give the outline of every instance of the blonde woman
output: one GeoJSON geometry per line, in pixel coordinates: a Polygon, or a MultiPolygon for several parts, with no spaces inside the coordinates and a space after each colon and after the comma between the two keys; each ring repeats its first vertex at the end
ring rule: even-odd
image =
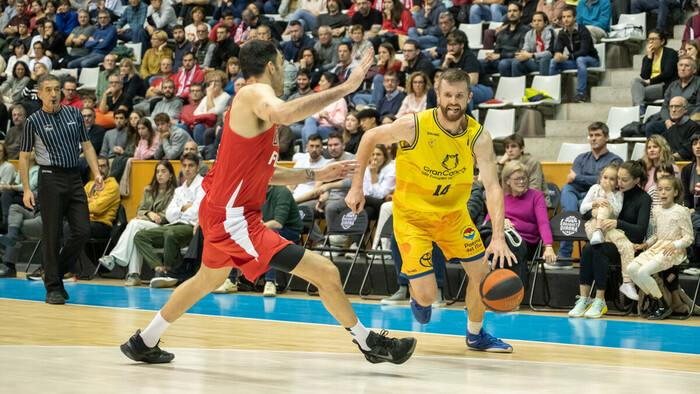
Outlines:
{"type": "MultiPolygon", "coordinates": [[[[231,98],[232,97],[223,90],[227,83],[227,76],[221,71],[216,70],[205,73],[205,78],[206,94],[194,112],[195,117],[206,115],[215,115],[217,118],[222,116],[231,98]]],[[[193,137],[198,145],[205,145],[205,133],[207,126],[214,127],[210,122],[201,122],[196,125],[193,130],[193,137]]]]}
{"type": "Polygon", "coordinates": [[[173,53],[171,49],[167,47],[167,43],[168,37],[166,32],[160,30],[153,33],[151,40],[151,48],[146,51],[141,63],[141,76],[146,79],[152,76],[158,76],[160,73],[160,63],[164,58],[172,59],[173,53]]]}
{"type": "Polygon", "coordinates": [[[132,60],[127,58],[122,60],[119,65],[119,72],[123,82],[123,91],[128,94],[133,98],[140,96],[145,97],[145,84],[132,60]]]}
{"type": "Polygon", "coordinates": [[[647,192],[655,185],[654,176],[655,169],[660,162],[667,161],[673,163],[674,173],[675,177],[680,177],[680,172],[679,168],[675,163],[675,159],[665,138],[660,135],[651,135],[648,139],[645,145],[645,151],[642,160],[645,165],[649,178],[644,188],[647,192]]]}
{"type": "Polygon", "coordinates": [[[407,114],[420,112],[425,110],[427,107],[427,93],[430,88],[432,88],[432,84],[426,74],[421,71],[416,71],[410,75],[406,88],[407,95],[404,99],[400,108],[397,114],[397,118],[407,114]]]}

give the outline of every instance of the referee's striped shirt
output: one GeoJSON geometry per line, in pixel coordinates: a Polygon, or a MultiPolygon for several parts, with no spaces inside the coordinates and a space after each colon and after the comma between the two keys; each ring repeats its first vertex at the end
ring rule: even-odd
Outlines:
{"type": "Polygon", "coordinates": [[[34,147],[37,164],[43,166],[52,166],[68,168],[77,167],[81,148],[81,143],[90,140],[82,116],[81,111],[74,107],[61,105],[59,111],[55,113],[49,113],[41,109],[30,115],[26,121],[20,147],[22,152],[30,152],[34,147]]]}

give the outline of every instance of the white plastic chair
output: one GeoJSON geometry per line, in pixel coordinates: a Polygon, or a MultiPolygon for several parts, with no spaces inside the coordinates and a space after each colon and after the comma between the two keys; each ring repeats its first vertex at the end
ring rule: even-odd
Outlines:
{"type": "Polygon", "coordinates": [[[92,68],[83,68],[80,75],[79,80],[79,85],[78,90],[96,90],[99,73],[99,67],[94,67],[92,68]]]}
{"type": "Polygon", "coordinates": [[[534,77],[531,87],[532,89],[545,92],[551,96],[552,100],[542,100],[534,102],[524,102],[520,101],[513,104],[516,106],[525,106],[534,107],[540,105],[557,105],[561,103],[561,75],[557,74],[558,75],[546,76],[542,76],[538,75],[534,77]]]}
{"type": "Polygon", "coordinates": [[[508,106],[518,102],[522,102],[522,98],[525,94],[526,76],[521,76],[519,77],[504,77],[500,78],[494,98],[503,101],[503,103],[497,104],[489,104],[483,103],[479,104],[479,108],[500,108],[508,106]]]}
{"type": "Polygon", "coordinates": [[[632,122],[639,121],[639,106],[632,107],[611,107],[609,113],[608,118],[606,123],[609,129],[609,136],[611,140],[618,139],[621,135],[621,128],[632,122]]]}
{"type": "Polygon", "coordinates": [[[494,30],[503,25],[503,22],[498,22],[490,21],[489,24],[488,29],[490,30],[494,30]]]}
{"type": "Polygon", "coordinates": [[[586,152],[591,151],[590,144],[580,144],[566,143],[562,143],[560,149],[559,156],[558,154],[557,162],[571,162],[579,155],[586,152]]]}
{"type": "Polygon", "coordinates": [[[662,108],[661,106],[647,106],[643,121],[643,123],[646,123],[650,117],[660,112],[662,108]]]}
{"type": "Polygon", "coordinates": [[[485,60],[486,58],[486,54],[488,53],[492,53],[495,51],[492,49],[480,49],[478,52],[477,56],[477,60],[485,60]]]}
{"type": "Polygon", "coordinates": [[[483,125],[484,129],[488,131],[494,140],[504,138],[513,134],[515,130],[515,109],[488,109],[485,120],[483,125]]]}
{"type": "Polygon", "coordinates": [[[642,27],[642,39],[634,38],[603,38],[601,41],[605,43],[617,43],[627,41],[641,41],[645,40],[647,36],[646,21],[646,13],[640,13],[636,14],[619,14],[618,24],[629,24],[642,27]]]}
{"type": "Polygon", "coordinates": [[[478,123],[479,119],[479,109],[474,109],[470,112],[472,112],[473,119],[475,119],[478,123]]]}
{"type": "Polygon", "coordinates": [[[641,159],[644,155],[646,143],[641,142],[637,142],[634,146],[632,154],[630,158],[630,160],[636,160],[641,159]]]}
{"type": "Polygon", "coordinates": [[[623,161],[627,161],[628,159],[628,144],[626,143],[623,143],[619,144],[607,144],[607,150],[619,156],[623,161]]]}
{"type": "Polygon", "coordinates": [[[135,43],[131,42],[133,43],[125,43],[125,46],[128,47],[132,48],[134,52],[134,64],[136,65],[140,65],[142,60],[141,52],[142,50],[142,44],[140,43],[135,43]]]}
{"type": "Polygon", "coordinates": [[[466,35],[468,40],[469,48],[473,50],[477,50],[483,48],[482,23],[476,24],[460,24],[459,30],[463,31],[466,35]]]}

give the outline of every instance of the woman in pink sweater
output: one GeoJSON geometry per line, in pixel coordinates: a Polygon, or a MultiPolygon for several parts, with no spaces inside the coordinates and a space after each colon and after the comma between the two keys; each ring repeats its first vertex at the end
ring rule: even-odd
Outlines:
{"type": "MultiPolygon", "coordinates": [[[[306,119],[302,131],[302,146],[305,152],[308,137],[313,134],[319,134],[325,140],[330,133],[343,130],[347,113],[347,103],[343,97],[323,109],[316,114],[306,119]]],[[[319,91],[327,90],[335,86],[339,83],[339,79],[337,75],[329,72],[323,74],[318,83],[319,91]]]]}
{"type": "Polygon", "coordinates": [[[155,132],[149,119],[143,118],[138,121],[137,127],[137,131],[139,135],[139,139],[134,154],[134,159],[139,160],[148,160],[153,159],[155,151],[159,144],[159,135],[155,132]]]}
{"type": "MultiPolygon", "coordinates": [[[[508,268],[516,272],[526,287],[529,273],[526,263],[533,258],[536,251],[539,240],[542,239],[544,247],[544,257],[547,263],[556,261],[556,256],[552,247],[553,242],[545,200],[541,191],[529,188],[527,168],[520,161],[510,161],[504,167],[502,173],[502,185],[504,192],[505,223],[506,231],[510,228],[514,228],[523,240],[519,245],[506,237],[509,247],[517,259],[517,264],[508,268]]],[[[490,216],[486,216],[484,227],[490,228],[490,216]]],[[[485,239],[483,244],[488,245],[490,239],[485,239]]]]}

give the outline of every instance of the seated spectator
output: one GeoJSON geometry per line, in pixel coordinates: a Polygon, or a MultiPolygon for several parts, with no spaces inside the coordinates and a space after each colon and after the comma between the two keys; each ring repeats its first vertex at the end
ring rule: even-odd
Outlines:
{"type": "Polygon", "coordinates": [[[60,105],[72,106],[82,110],[83,104],[82,100],[77,93],[77,83],[73,76],[64,80],[62,90],[64,98],[61,102],[60,105]]]}
{"type": "Polygon", "coordinates": [[[233,96],[235,92],[234,86],[237,79],[242,79],[242,74],[240,71],[240,62],[237,57],[230,57],[227,62],[225,68],[228,83],[223,90],[228,94],[233,96]]]}
{"type": "Polygon", "coordinates": [[[504,16],[507,12],[506,0],[477,0],[478,4],[476,0],[469,10],[469,24],[476,24],[485,21],[501,22],[504,18],[504,16]]]}
{"type": "MultiPolygon", "coordinates": [[[[671,8],[679,8],[682,3],[678,0],[633,0],[631,3],[631,13],[634,14],[645,13],[648,11],[657,11],[657,16],[656,29],[659,31],[664,31],[667,17],[671,8]]],[[[686,26],[686,31],[688,31],[688,22],[686,26]]],[[[692,18],[688,21],[691,22],[692,18]]],[[[683,40],[684,44],[685,40],[683,40]]],[[[684,36],[685,38],[685,31],[684,36]]]]}
{"type": "Polygon", "coordinates": [[[129,5],[124,10],[116,25],[118,38],[126,42],[141,43],[141,57],[148,48],[148,32],[144,27],[146,23],[148,7],[148,5],[140,0],[128,0],[129,5]]]}
{"type": "Polygon", "coordinates": [[[195,59],[194,54],[188,53],[183,56],[182,60],[183,68],[175,77],[176,87],[176,96],[186,100],[189,96],[190,85],[196,82],[201,84],[204,80],[204,71],[199,66],[195,64],[195,59]]]}
{"type": "Polygon", "coordinates": [[[505,74],[501,73],[502,76],[507,76],[518,77],[532,72],[539,71],[541,75],[547,75],[553,54],[555,35],[554,29],[550,26],[547,16],[544,12],[536,12],[532,18],[532,29],[528,31],[525,35],[523,46],[519,50],[515,52],[514,57],[511,61],[511,65],[509,73],[505,74]]]}
{"type": "Polygon", "coordinates": [[[200,145],[204,145],[204,135],[208,124],[211,128],[223,114],[231,97],[223,91],[226,80],[225,74],[220,71],[216,70],[207,73],[205,77],[206,91],[206,95],[194,112],[195,119],[199,119],[202,121],[196,125],[193,130],[193,139],[200,145]]]}
{"type": "MultiPolygon", "coordinates": [[[[622,162],[620,157],[607,150],[607,144],[609,140],[609,130],[606,124],[602,122],[593,122],[588,127],[589,143],[592,151],[578,155],[573,162],[572,169],[567,176],[567,184],[561,188],[561,201],[562,211],[578,211],[581,202],[592,185],[597,183],[601,170],[612,162],[622,162]]],[[[573,243],[569,241],[562,241],[556,258],[570,258],[573,250],[573,243]]],[[[556,262],[544,265],[547,268],[571,268],[571,262],[556,262]]],[[[567,13],[565,10],[564,16],[565,20],[567,13]]]]}
{"type": "MultiPolygon", "coordinates": [[[[81,111],[82,116],[84,120],[88,136],[94,148],[95,152],[100,152],[102,148],[102,145],[105,133],[105,129],[99,125],[95,124],[95,109],[88,107],[84,107],[81,111]]],[[[86,165],[86,170],[88,169],[86,165]]]]}
{"type": "Polygon", "coordinates": [[[667,41],[666,36],[661,32],[657,30],[650,30],[648,36],[646,50],[646,56],[643,57],[641,73],[639,78],[634,78],[630,83],[633,105],[643,107],[646,102],[651,102],[663,98],[665,89],[669,86],[669,84],[678,78],[677,68],[678,56],[675,50],[670,48],[666,47],[667,41]]]}
{"type": "MultiPolygon", "coordinates": [[[[700,64],[700,43],[696,40],[691,40],[686,43],[686,48],[684,52],[685,56],[688,56],[695,60],[696,64],[700,64]]],[[[696,76],[698,73],[698,71],[696,71],[696,76]]]]}
{"type": "Polygon", "coordinates": [[[681,161],[690,161],[693,157],[692,151],[689,143],[691,138],[695,133],[700,132],[700,127],[697,122],[689,119],[688,112],[688,104],[685,98],[681,96],[677,96],[671,99],[669,106],[669,114],[672,125],[663,135],[668,142],[672,152],[675,159],[681,161]]]}
{"type": "Polygon", "coordinates": [[[415,23],[415,27],[408,29],[408,38],[414,40],[423,48],[429,48],[437,46],[438,42],[437,36],[441,33],[439,23],[439,17],[442,13],[447,11],[444,4],[440,1],[436,0],[427,0],[423,2],[423,9],[414,13],[413,16],[415,23]]]}
{"type": "Polygon", "coordinates": [[[198,215],[199,205],[204,195],[204,191],[201,187],[202,177],[198,174],[199,160],[197,156],[191,154],[183,157],[181,161],[183,173],[187,181],[176,189],[165,214],[168,224],[160,227],[156,227],[138,232],[134,237],[134,245],[148,265],[155,270],[155,276],[151,281],[151,287],[173,287],[178,280],[168,276],[167,271],[176,267],[179,263],[178,258],[181,248],[188,245],[194,233],[194,226],[198,224],[198,215]],[[161,259],[155,249],[163,247],[163,258],[161,259]]]}
{"type": "Polygon", "coordinates": [[[19,159],[20,145],[24,128],[24,124],[27,118],[25,107],[19,104],[15,104],[10,109],[13,125],[8,130],[5,136],[5,140],[4,142],[7,148],[7,159],[11,160],[15,160],[19,159]]]}
{"type": "MultiPolygon", "coordinates": [[[[2,222],[1,227],[6,229],[10,206],[13,204],[23,204],[23,200],[24,190],[19,171],[17,171],[12,182],[3,184],[0,188],[0,204],[2,208],[2,222]]],[[[29,186],[32,191],[36,192],[38,187],[39,167],[36,162],[34,152],[32,151],[29,158],[29,186]]]]}
{"type": "Polygon", "coordinates": [[[298,0],[296,9],[289,18],[290,23],[288,24],[287,28],[282,35],[286,35],[290,34],[291,22],[299,21],[304,32],[316,30],[318,16],[325,11],[326,6],[325,1],[315,0],[298,0]]]}
{"type": "Polygon", "coordinates": [[[505,165],[512,161],[518,161],[525,166],[529,181],[528,188],[540,191],[543,195],[547,207],[551,206],[549,191],[542,169],[541,163],[530,154],[524,152],[525,143],[523,137],[517,134],[512,134],[504,139],[503,143],[505,148],[505,153],[498,163],[498,168],[499,180],[503,180],[501,174],[505,165]]]}
{"type": "Polygon", "coordinates": [[[357,112],[351,112],[347,114],[344,125],[345,125],[343,132],[343,141],[346,147],[346,151],[355,155],[361,139],[363,134],[364,134],[360,126],[357,112]]]}
{"type": "Polygon", "coordinates": [[[338,47],[338,54],[339,62],[330,72],[338,76],[340,82],[345,81],[350,75],[352,71],[357,64],[357,61],[352,58],[351,53],[352,49],[352,45],[345,42],[341,42],[338,47]]]}
{"type": "Polygon", "coordinates": [[[126,111],[130,111],[132,106],[132,96],[123,90],[124,83],[120,75],[115,73],[109,76],[109,88],[105,91],[99,104],[99,107],[96,112],[96,123],[101,126],[107,129],[114,128],[113,112],[118,109],[122,109],[126,111]]]}
{"type": "Polygon", "coordinates": [[[290,40],[283,42],[280,46],[285,60],[296,63],[299,61],[300,50],[303,48],[309,48],[314,46],[315,41],[304,33],[303,28],[300,22],[294,20],[289,23],[288,31],[290,36],[290,40]]]}
{"type": "MultiPolygon", "coordinates": [[[[115,47],[117,43],[117,30],[115,26],[111,24],[109,13],[106,11],[100,11],[98,18],[98,25],[92,34],[83,45],[90,53],[74,59],[67,64],[67,68],[82,68],[93,67],[99,64],[115,47]]],[[[89,30],[85,27],[85,31],[89,30]]]]}
{"type": "Polygon", "coordinates": [[[0,74],[0,78],[7,78],[12,79],[12,75],[10,71],[14,70],[14,66],[18,61],[22,61],[27,64],[28,64],[30,60],[29,56],[26,53],[26,48],[17,38],[11,42],[10,47],[12,47],[12,51],[13,55],[7,60],[5,69],[0,74]]]}
{"type": "Polygon", "coordinates": [[[45,48],[45,55],[52,61],[52,69],[64,68],[67,63],[67,57],[68,55],[65,43],[66,39],[66,35],[58,30],[55,23],[51,21],[46,21],[44,24],[44,31],[43,40],[45,48]]]}
{"type": "Polygon", "coordinates": [[[131,59],[126,58],[120,61],[119,68],[119,72],[123,82],[123,89],[125,93],[129,94],[132,98],[145,96],[146,87],[144,81],[139,74],[136,67],[131,59]]]}
{"type": "Polygon", "coordinates": [[[373,3],[368,0],[356,0],[354,6],[356,11],[351,17],[351,25],[361,25],[367,33],[367,38],[374,38],[380,30],[382,28],[383,20],[382,12],[376,9],[372,8],[371,4],[373,3]]]}
{"type": "Polygon", "coordinates": [[[589,1],[579,1],[576,7],[577,14],[576,19],[576,23],[587,28],[591,36],[594,43],[599,43],[606,35],[609,30],[610,32],[611,18],[611,7],[610,0],[593,0],[589,1]]]}
{"type": "Polygon", "coordinates": [[[427,92],[432,86],[430,80],[426,74],[420,71],[416,71],[410,76],[406,86],[406,97],[404,98],[400,108],[396,114],[397,117],[401,117],[407,114],[420,112],[425,110],[427,107],[427,92]]]}
{"type": "MultiPolygon", "coordinates": [[[[504,208],[505,218],[504,223],[506,230],[513,228],[522,238],[522,244],[516,246],[507,236],[506,239],[509,247],[516,257],[516,263],[508,268],[518,274],[524,286],[527,287],[529,275],[528,262],[532,260],[538,248],[538,242],[542,240],[544,251],[544,258],[547,264],[551,264],[557,259],[553,249],[553,241],[549,223],[547,208],[543,193],[537,189],[530,188],[530,183],[527,166],[519,161],[510,161],[503,168],[501,181],[504,193],[504,208]]],[[[491,216],[487,215],[481,231],[485,246],[489,244],[491,239],[489,232],[485,228],[491,229],[491,216]]]]}
{"type": "Polygon", "coordinates": [[[400,72],[402,62],[395,60],[396,52],[393,46],[389,43],[383,43],[379,46],[378,53],[377,67],[379,67],[377,74],[373,77],[372,88],[372,93],[359,93],[354,95],[353,99],[354,105],[369,105],[377,107],[381,98],[387,93],[383,85],[384,75],[390,70],[396,73],[400,72]]]}
{"type": "Polygon", "coordinates": [[[170,118],[166,113],[162,112],[155,115],[154,119],[160,136],[159,140],[159,144],[154,154],[154,158],[159,160],[161,159],[178,160],[182,154],[184,149],[185,143],[192,140],[189,134],[181,128],[177,127],[171,125],[170,118]]]}
{"type": "MultiPolygon", "coordinates": [[[[324,71],[330,70],[332,68],[338,63],[338,54],[337,50],[339,42],[333,38],[332,31],[330,27],[326,25],[321,25],[318,29],[318,40],[314,45],[313,49],[318,53],[320,64],[324,71]]],[[[338,4],[334,1],[330,2],[334,4],[338,4]]],[[[345,30],[345,27],[340,28],[345,30]]]]}
{"type": "Polygon", "coordinates": [[[694,15],[688,19],[685,23],[685,28],[682,39],[682,44],[678,55],[686,55],[686,44],[690,41],[696,41],[696,37],[700,37],[700,11],[698,14],[694,15]]]}
{"type": "Polygon", "coordinates": [[[53,69],[52,61],[49,57],[45,55],[44,49],[45,45],[43,41],[38,41],[33,44],[34,53],[35,57],[30,60],[29,65],[29,69],[34,69],[34,66],[38,63],[43,63],[47,68],[49,72],[53,69]]]}
{"type": "Polygon", "coordinates": [[[660,135],[652,135],[646,140],[644,153],[642,160],[648,173],[648,181],[644,188],[648,192],[655,184],[655,169],[660,163],[665,162],[673,163],[673,170],[672,174],[677,177],[680,177],[680,172],[679,168],[675,163],[675,159],[668,143],[665,138],[660,135]]]}
{"type": "Polygon", "coordinates": [[[163,98],[157,102],[151,113],[154,117],[161,113],[165,113],[171,118],[177,118],[183,106],[182,100],[174,95],[175,93],[175,84],[171,79],[167,79],[161,84],[162,88],[163,98]]]}
{"type": "MultiPolygon", "coordinates": [[[[329,134],[338,131],[342,129],[347,112],[347,105],[345,99],[341,98],[327,106],[316,114],[306,119],[302,132],[302,143],[304,147],[307,145],[307,140],[311,134],[319,134],[324,138],[328,138],[329,134]]],[[[339,84],[338,77],[331,72],[324,73],[319,82],[319,91],[321,92],[331,88],[339,84]]]]}
{"type": "Polygon", "coordinates": [[[388,42],[392,44],[394,48],[399,48],[399,42],[404,41],[408,36],[408,30],[416,25],[410,11],[405,8],[404,4],[399,1],[391,0],[385,0],[382,2],[383,12],[382,10],[383,21],[381,29],[376,36],[372,40],[375,49],[381,42],[388,42]]]}
{"type": "Polygon", "coordinates": [[[20,103],[24,106],[28,113],[32,113],[41,108],[42,103],[38,96],[38,88],[37,84],[38,78],[49,73],[49,71],[46,65],[42,63],[36,63],[33,69],[33,73],[31,74],[31,78],[27,83],[21,95],[20,103]]]}
{"type": "Polygon", "coordinates": [[[134,157],[135,150],[140,139],[140,136],[138,130],[138,124],[142,117],[135,111],[130,113],[127,123],[126,140],[124,148],[117,146],[114,147],[115,156],[112,163],[110,175],[121,182],[127,166],[128,161],[134,157]]]}
{"type": "Polygon", "coordinates": [[[440,30],[438,34],[436,34],[437,42],[436,46],[431,48],[425,48],[424,53],[432,59],[432,64],[436,67],[440,65],[447,52],[447,36],[453,31],[457,30],[455,19],[453,14],[447,11],[442,13],[439,17],[439,24],[440,30]]]}
{"type": "Polygon", "coordinates": [[[681,170],[681,180],[684,187],[684,206],[692,210],[693,214],[693,221],[696,222],[700,213],[700,188],[698,188],[698,183],[700,183],[700,132],[691,137],[691,144],[694,157],[692,161],[681,170]]]}
{"type": "Polygon", "coordinates": [[[161,160],[156,166],[152,180],[144,189],[142,199],[138,207],[136,215],[127,225],[115,246],[109,254],[104,256],[99,259],[100,264],[108,270],[112,270],[116,264],[123,267],[128,267],[125,286],[138,286],[142,283],[140,276],[142,261],[142,257],[134,242],[134,237],[138,232],[167,224],[166,210],[172,200],[174,192],[177,186],[177,179],[172,164],[167,160],[161,160]]]}
{"type": "MultiPolygon", "coordinates": [[[[587,27],[582,24],[576,24],[576,14],[577,10],[572,6],[566,6],[562,14],[562,20],[565,24],[565,28],[561,30],[557,37],[554,48],[554,56],[550,64],[548,75],[555,75],[564,70],[571,69],[577,69],[577,80],[578,82],[574,102],[586,102],[587,76],[587,69],[590,67],[596,67],[600,65],[597,51],[594,47],[592,38],[587,27]],[[568,51],[568,55],[563,54],[565,49],[568,51]]],[[[595,0],[597,3],[609,0],[595,0]]]]}
{"type": "MultiPolygon", "coordinates": [[[[209,39],[218,45],[221,41],[227,38],[233,39],[235,35],[236,27],[235,18],[233,13],[227,10],[223,11],[223,17],[221,21],[214,26],[211,30],[209,34],[209,39]],[[224,32],[224,36],[219,34],[220,30],[224,32]]],[[[211,20],[210,23],[214,23],[211,20]]]]}
{"type": "Polygon", "coordinates": [[[686,103],[688,107],[686,114],[690,116],[699,111],[697,98],[700,90],[700,78],[696,77],[697,63],[693,59],[688,56],[680,56],[677,67],[679,79],[672,82],[668,85],[664,94],[664,100],[661,111],[661,121],[651,121],[646,124],[645,129],[647,136],[654,134],[664,134],[674,124],[670,117],[670,102],[672,98],[680,96],[686,99],[686,103]]]}
{"type": "Polygon", "coordinates": [[[192,52],[192,42],[186,38],[184,29],[182,25],[177,25],[172,28],[173,36],[175,43],[175,50],[173,60],[173,69],[177,74],[183,65],[183,58],[185,54],[192,52]]]}
{"type": "Polygon", "coordinates": [[[15,175],[14,166],[9,162],[8,147],[3,141],[0,145],[0,188],[6,184],[10,184],[14,181],[15,175]]]}
{"type": "Polygon", "coordinates": [[[320,62],[320,59],[318,54],[314,48],[305,48],[301,50],[301,55],[298,66],[298,69],[307,69],[310,73],[310,86],[312,90],[317,88],[320,79],[324,72],[326,71],[320,62]]]}
{"type": "MultiPolygon", "coordinates": [[[[10,75],[8,75],[8,79],[0,86],[0,91],[3,95],[3,101],[7,103],[14,103],[22,99],[22,93],[24,89],[30,81],[28,65],[22,60],[15,62],[10,75]]],[[[20,44],[19,48],[24,48],[20,44]]]]}
{"type": "MultiPolygon", "coordinates": [[[[294,165],[294,168],[314,169],[318,169],[323,167],[327,164],[327,160],[321,154],[323,150],[322,137],[317,134],[313,134],[308,137],[305,149],[306,153],[300,154],[294,165]]],[[[296,202],[300,203],[314,199],[316,197],[314,180],[306,183],[301,183],[297,185],[290,185],[290,189],[296,202]]]]}
{"type": "MultiPolygon", "coordinates": [[[[199,167],[197,173],[203,177],[207,175],[210,170],[209,166],[205,163],[199,150],[198,145],[194,141],[190,139],[185,143],[180,160],[187,154],[192,154],[196,156],[200,159],[199,167]]],[[[178,184],[182,184],[186,182],[184,175],[181,170],[178,176],[178,184]]]]}
{"type": "MultiPolygon", "coordinates": [[[[18,33],[16,36],[12,37],[12,41],[16,41],[22,44],[25,48],[25,52],[29,53],[31,49],[31,44],[34,37],[29,29],[29,21],[24,19],[19,21],[18,28],[18,33]]],[[[14,50],[14,44],[11,44],[9,49],[14,50]]]]}
{"type": "Polygon", "coordinates": [[[472,99],[469,103],[470,108],[489,100],[493,99],[493,91],[491,84],[476,56],[470,50],[466,49],[467,43],[467,38],[465,33],[459,30],[456,30],[449,33],[447,37],[447,50],[442,63],[442,67],[446,69],[453,68],[459,68],[467,72],[470,77],[471,91],[473,95],[472,99]]]}
{"type": "Polygon", "coordinates": [[[108,54],[104,56],[102,67],[103,65],[103,70],[99,72],[98,77],[97,86],[95,91],[95,95],[98,102],[102,99],[104,93],[109,87],[109,77],[113,74],[118,74],[119,71],[116,67],[116,55],[108,54]]]}
{"type": "Polygon", "coordinates": [[[188,101],[189,99],[189,104],[184,105],[176,118],[179,123],[177,125],[189,132],[196,126],[194,112],[202,101],[204,89],[202,83],[193,82],[190,87],[188,101]]]}
{"type": "Polygon", "coordinates": [[[361,25],[354,25],[350,27],[350,32],[349,36],[352,41],[352,49],[351,56],[353,60],[358,61],[362,58],[367,50],[373,47],[372,43],[367,38],[364,30],[361,25]]]}
{"type": "Polygon", "coordinates": [[[383,81],[383,85],[385,94],[378,102],[377,109],[381,117],[388,115],[396,115],[400,108],[406,95],[407,94],[398,90],[398,74],[395,72],[390,70],[386,72],[383,81]]]}
{"type": "MultiPolygon", "coordinates": [[[[365,133],[370,130],[380,125],[380,116],[379,112],[375,109],[371,108],[361,110],[357,115],[357,118],[359,122],[360,128],[362,133],[365,133]]],[[[359,148],[359,142],[358,145],[359,148]]]]}
{"type": "MultiPolygon", "coordinates": [[[[152,76],[160,76],[161,61],[165,59],[172,59],[173,53],[171,49],[167,47],[168,39],[167,33],[163,30],[159,30],[154,32],[151,38],[151,48],[146,51],[141,64],[141,76],[147,80],[152,76]]],[[[163,0],[155,0],[159,2],[163,0]]]]}
{"type": "Polygon", "coordinates": [[[214,51],[210,65],[210,69],[215,69],[225,71],[228,60],[233,58],[238,59],[240,48],[230,36],[226,26],[225,25],[221,25],[216,28],[216,34],[218,41],[215,51],[214,51]]]}
{"type": "Polygon", "coordinates": [[[15,38],[19,36],[19,29],[18,25],[22,22],[25,22],[25,26],[29,28],[29,31],[33,30],[33,26],[30,26],[30,20],[32,16],[31,12],[28,12],[27,5],[24,0],[16,0],[15,3],[15,8],[16,12],[14,16],[10,19],[7,26],[2,30],[6,37],[15,38]]]}
{"type": "MultiPolygon", "coordinates": [[[[158,30],[166,32],[168,36],[172,35],[172,27],[178,23],[175,11],[171,4],[166,3],[162,0],[151,0],[147,10],[147,15],[145,27],[148,34],[152,36],[158,30]]],[[[167,37],[165,41],[167,44],[167,37]]]]}
{"type": "MultiPolygon", "coordinates": [[[[172,73],[173,67],[173,61],[168,58],[163,58],[160,63],[160,68],[159,77],[155,78],[150,85],[146,92],[145,97],[146,99],[150,99],[159,98],[163,96],[162,85],[163,81],[168,80],[175,82],[176,76],[177,75],[172,73]]],[[[150,101],[146,100],[149,104],[150,109],[150,101]]]]}
{"type": "Polygon", "coordinates": [[[420,51],[422,47],[417,41],[409,39],[404,42],[403,53],[404,58],[401,64],[399,78],[402,86],[408,86],[407,81],[412,74],[417,71],[420,71],[429,76],[434,72],[435,67],[432,63],[431,59],[425,54],[420,51]]]}
{"type": "Polygon", "coordinates": [[[214,52],[216,48],[216,44],[208,38],[208,30],[203,26],[205,25],[200,25],[197,29],[196,33],[197,33],[198,40],[194,42],[193,49],[198,65],[203,68],[206,68],[210,66],[214,52]]]}
{"type": "Polygon", "coordinates": [[[395,163],[393,162],[385,145],[378,144],[375,148],[365,171],[364,176],[363,190],[365,197],[365,207],[369,220],[376,220],[379,214],[380,206],[384,203],[387,196],[392,195],[396,186],[396,174],[395,163]]]}
{"type": "MultiPolygon", "coordinates": [[[[297,73],[297,90],[288,97],[287,101],[289,101],[309,95],[315,93],[311,88],[311,74],[309,70],[305,68],[301,68],[297,73]]],[[[297,122],[290,125],[289,126],[293,133],[296,138],[301,138],[304,122],[297,122]]]]}
{"type": "MultiPolygon", "coordinates": [[[[92,24],[95,24],[98,20],[99,12],[105,11],[110,15],[110,20],[114,21],[119,19],[123,13],[124,7],[120,0],[100,0],[95,3],[90,4],[86,4],[86,8],[88,9],[90,16],[92,24]]],[[[74,6],[76,5],[74,0],[74,6]]]]}
{"type": "MultiPolygon", "coordinates": [[[[620,262],[620,253],[614,243],[607,242],[595,245],[588,244],[583,247],[579,273],[580,295],[576,296],[576,305],[569,313],[569,317],[579,317],[598,318],[607,312],[605,297],[605,291],[607,284],[607,277],[610,263],[616,264],[620,262]],[[595,297],[590,299],[592,284],[595,279],[595,297]]],[[[608,230],[616,228],[623,231],[628,239],[634,244],[641,244],[644,240],[648,227],[651,208],[651,197],[639,186],[647,183],[646,171],[638,161],[628,161],[622,164],[618,172],[618,186],[623,195],[623,202],[622,209],[617,219],[604,220],[603,227],[608,230]]],[[[584,219],[590,219],[590,212],[584,215],[584,219]]]]}
{"type": "Polygon", "coordinates": [[[320,31],[322,26],[326,26],[329,27],[329,33],[332,33],[332,37],[345,37],[346,33],[346,29],[350,24],[350,17],[346,14],[342,12],[344,8],[343,2],[339,0],[328,0],[325,6],[327,13],[322,13],[318,15],[316,23],[318,27],[314,33],[320,37],[320,31]]]}
{"type": "Polygon", "coordinates": [[[206,23],[206,18],[204,9],[200,6],[193,6],[189,12],[189,14],[192,22],[184,27],[185,35],[187,40],[194,43],[198,38],[197,32],[197,28],[201,26],[205,27],[207,30],[207,34],[208,36],[211,30],[211,26],[206,23]]]}
{"type": "Polygon", "coordinates": [[[673,162],[669,161],[660,161],[657,166],[653,168],[653,177],[648,183],[654,184],[646,191],[652,199],[652,209],[657,206],[661,206],[661,201],[659,195],[657,187],[658,180],[664,177],[674,177],[679,178],[681,177],[675,174],[677,169],[677,165],[673,162]]]}
{"type": "Polygon", "coordinates": [[[544,12],[552,25],[557,25],[553,27],[564,27],[563,22],[561,17],[563,10],[567,3],[566,0],[539,0],[537,6],[536,11],[540,12],[544,12]]]}
{"type": "Polygon", "coordinates": [[[510,77],[512,65],[515,60],[515,54],[521,47],[526,34],[531,29],[521,22],[522,6],[520,3],[510,3],[507,8],[508,12],[507,14],[508,22],[505,28],[501,29],[497,36],[494,51],[486,54],[485,60],[480,60],[482,67],[487,74],[491,74],[500,72],[502,76],[510,77]]]}
{"type": "Polygon", "coordinates": [[[2,260],[4,262],[0,266],[0,278],[9,277],[16,277],[16,266],[22,246],[22,237],[33,238],[41,238],[43,229],[41,217],[38,210],[28,210],[21,204],[12,204],[9,210],[9,215],[7,220],[8,226],[8,234],[0,236],[0,245],[4,246],[5,248],[2,260]]]}
{"type": "Polygon", "coordinates": [[[123,151],[126,146],[127,132],[128,129],[127,124],[127,120],[128,112],[122,109],[115,110],[113,116],[116,127],[106,132],[102,143],[102,148],[100,152],[100,156],[107,157],[108,159],[112,159],[116,157],[118,151],[123,151]]]}
{"type": "Polygon", "coordinates": [[[141,118],[138,123],[137,129],[139,137],[134,153],[133,158],[137,160],[150,160],[154,158],[155,151],[159,145],[159,134],[155,132],[149,119],[145,118],[141,118]]]}

